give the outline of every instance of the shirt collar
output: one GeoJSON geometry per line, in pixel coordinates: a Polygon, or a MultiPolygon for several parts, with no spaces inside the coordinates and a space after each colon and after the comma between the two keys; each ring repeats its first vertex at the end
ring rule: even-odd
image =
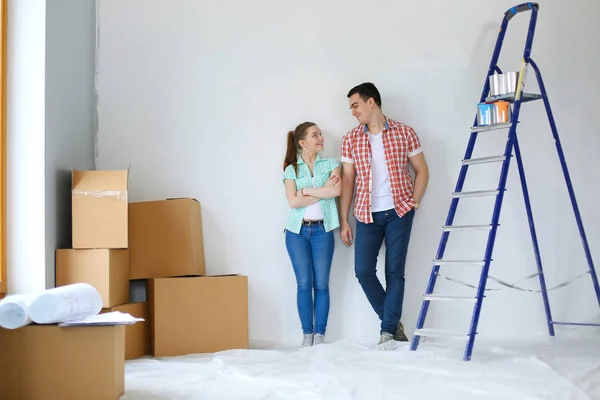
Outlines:
{"type": "MultiPolygon", "coordinates": [[[[389,130],[390,125],[388,117],[385,117],[385,130],[389,130]]],[[[364,133],[368,133],[368,128],[367,124],[364,124],[363,127],[362,132],[364,133]]]]}
{"type": "MultiPolygon", "coordinates": [[[[300,154],[299,154],[297,158],[298,162],[298,165],[305,164],[304,160],[303,159],[300,154]]],[[[320,155],[318,153],[316,156],[315,163],[320,161],[321,159],[320,155]]]]}

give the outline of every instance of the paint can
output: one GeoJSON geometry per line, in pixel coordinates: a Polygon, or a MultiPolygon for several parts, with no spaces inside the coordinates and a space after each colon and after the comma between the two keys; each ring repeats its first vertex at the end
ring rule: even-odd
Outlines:
{"type": "Polygon", "coordinates": [[[495,73],[495,74],[489,76],[489,96],[496,96],[500,95],[499,90],[500,92],[500,81],[499,74],[495,73]]]}
{"type": "Polygon", "coordinates": [[[485,103],[479,103],[478,106],[478,126],[489,125],[493,124],[493,115],[494,113],[493,108],[493,104],[485,103]]]}
{"type": "Polygon", "coordinates": [[[505,75],[505,79],[506,93],[508,93],[512,94],[516,93],[519,75],[519,72],[515,71],[511,71],[513,72],[508,72],[503,75],[505,75]]]}
{"type": "Polygon", "coordinates": [[[499,74],[499,79],[498,77],[499,83],[499,87],[498,91],[500,95],[504,95],[508,93],[507,88],[506,75],[504,74],[499,74]]]}
{"type": "Polygon", "coordinates": [[[510,122],[511,116],[510,103],[506,101],[498,101],[493,104],[494,108],[494,115],[493,117],[494,123],[505,123],[510,122]]]}
{"type": "Polygon", "coordinates": [[[495,74],[489,76],[489,86],[490,88],[489,92],[489,96],[493,96],[492,97],[504,95],[508,93],[507,82],[507,76],[504,74],[499,74],[495,73],[495,74]]]}

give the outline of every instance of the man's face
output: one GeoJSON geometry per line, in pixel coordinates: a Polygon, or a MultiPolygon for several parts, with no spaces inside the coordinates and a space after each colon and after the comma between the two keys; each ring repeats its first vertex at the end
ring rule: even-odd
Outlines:
{"type": "Polygon", "coordinates": [[[372,113],[372,107],[374,103],[373,99],[369,98],[367,102],[363,101],[359,94],[355,92],[349,99],[350,108],[353,116],[357,119],[360,124],[369,124],[372,113]]]}

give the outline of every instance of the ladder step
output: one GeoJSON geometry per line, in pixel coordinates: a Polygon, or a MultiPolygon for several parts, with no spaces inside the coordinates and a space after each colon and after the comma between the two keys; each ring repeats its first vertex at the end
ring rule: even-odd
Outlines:
{"type": "Polygon", "coordinates": [[[486,125],[475,126],[471,128],[472,133],[473,132],[480,132],[497,130],[510,128],[512,124],[512,122],[509,122],[505,123],[500,123],[496,124],[486,125]]]}
{"type": "Polygon", "coordinates": [[[565,325],[580,326],[599,327],[600,327],[600,324],[598,323],[588,323],[568,322],[557,322],[553,321],[552,324],[555,325],[565,325]]]}
{"type": "Polygon", "coordinates": [[[507,156],[501,155],[499,156],[495,156],[478,158],[474,158],[462,160],[462,164],[464,165],[468,165],[481,164],[488,163],[501,162],[505,160],[507,156]]]}
{"type": "Polygon", "coordinates": [[[431,294],[427,294],[429,295],[424,295],[424,300],[433,301],[461,301],[476,302],[477,298],[476,297],[468,296],[455,296],[447,295],[431,294]]]}
{"type": "MultiPolygon", "coordinates": [[[[509,93],[504,95],[494,96],[489,96],[484,100],[489,103],[499,101],[501,100],[511,102],[516,102],[516,93],[509,93]]],[[[522,103],[541,99],[543,95],[532,93],[522,93],[521,98],[522,103]]]]}
{"type": "Polygon", "coordinates": [[[447,226],[443,226],[443,232],[459,231],[463,231],[482,230],[487,230],[487,231],[491,230],[492,226],[493,225],[490,224],[486,225],[469,225],[447,226]]]}
{"type": "Polygon", "coordinates": [[[498,195],[499,194],[499,190],[481,190],[479,191],[455,192],[451,195],[455,198],[477,197],[494,196],[498,195]]]}
{"type": "Polygon", "coordinates": [[[482,266],[486,263],[485,262],[484,260],[434,260],[434,265],[443,266],[482,266]]]}
{"type": "Polygon", "coordinates": [[[413,332],[415,336],[428,337],[447,337],[468,338],[469,334],[462,333],[451,331],[442,330],[436,329],[417,329],[413,332]]]}

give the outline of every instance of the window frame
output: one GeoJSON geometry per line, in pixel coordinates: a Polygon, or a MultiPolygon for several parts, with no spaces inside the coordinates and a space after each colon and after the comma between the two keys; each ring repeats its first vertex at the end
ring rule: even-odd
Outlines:
{"type": "Polygon", "coordinates": [[[6,117],[7,81],[7,18],[8,0],[0,0],[0,298],[4,297],[7,292],[6,277],[7,279],[6,246],[6,147],[6,117]]]}

